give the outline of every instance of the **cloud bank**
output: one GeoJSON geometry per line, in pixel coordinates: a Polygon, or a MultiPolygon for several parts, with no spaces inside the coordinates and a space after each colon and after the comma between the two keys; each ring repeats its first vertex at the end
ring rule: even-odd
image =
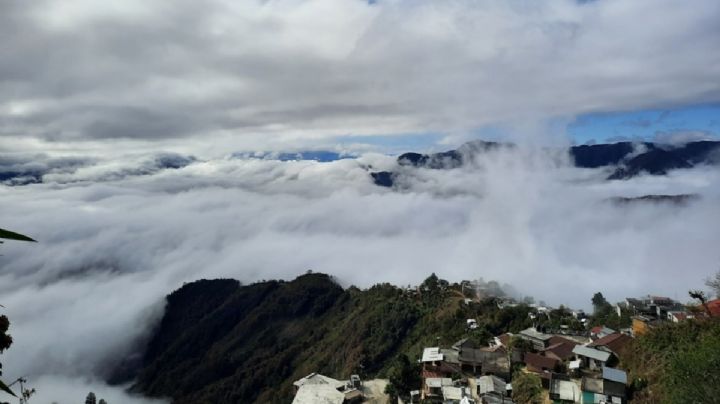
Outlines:
{"type": "Polygon", "coordinates": [[[178,152],[219,155],[234,150],[275,149],[348,134],[373,135],[438,132],[451,135],[489,124],[515,126],[525,130],[549,119],[569,118],[584,113],[675,107],[720,101],[720,87],[716,67],[720,62],[720,4],[714,0],[697,0],[690,5],[672,0],[533,1],[529,0],[446,1],[384,0],[373,2],[354,0],[193,1],[135,0],[65,2],[57,0],[11,0],[0,3],[0,37],[13,39],[0,44],[0,148],[22,151],[66,151],[70,148],[109,153],[121,148],[139,150],[153,143],[178,152]]]}
{"type": "Polygon", "coordinates": [[[686,290],[702,285],[702,279],[717,269],[720,216],[720,172],[712,167],[673,171],[666,177],[641,176],[627,181],[605,181],[606,172],[572,168],[557,154],[521,147],[488,153],[472,165],[453,170],[414,169],[399,191],[373,186],[368,169],[398,169],[394,158],[373,154],[328,163],[235,158],[190,161],[178,168],[164,168],[149,173],[141,167],[155,155],[109,160],[101,158],[73,171],[45,175],[43,183],[0,188],[3,206],[0,216],[2,225],[37,237],[39,244],[6,243],[0,261],[0,291],[17,343],[2,357],[8,377],[27,375],[45,392],[64,386],[56,398],[77,403],[92,387],[99,392],[109,368],[130,355],[162,313],[162,297],[186,282],[201,278],[230,277],[246,282],[275,278],[292,278],[308,269],[334,274],[344,285],[366,286],[385,281],[403,285],[416,284],[432,272],[451,280],[484,278],[509,283],[521,292],[552,303],[588,308],[591,295],[600,290],[612,301],[652,292],[686,300],[686,290]],[[614,204],[609,198],[649,194],[699,194],[683,206],[667,203],[614,204]]]}

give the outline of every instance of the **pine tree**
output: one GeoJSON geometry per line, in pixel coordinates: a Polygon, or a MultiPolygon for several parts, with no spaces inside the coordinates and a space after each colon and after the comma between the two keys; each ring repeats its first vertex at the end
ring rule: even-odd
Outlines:
{"type": "Polygon", "coordinates": [[[87,396],[85,402],[85,404],[97,404],[95,394],[92,392],[90,392],[87,396]]]}

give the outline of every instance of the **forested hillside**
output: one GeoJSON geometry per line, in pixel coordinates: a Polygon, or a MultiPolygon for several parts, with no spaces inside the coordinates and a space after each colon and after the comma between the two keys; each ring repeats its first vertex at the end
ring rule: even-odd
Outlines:
{"type": "Polygon", "coordinates": [[[519,331],[528,326],[528,307],[523,305],[500,310],[492,299],[466,305],[459,284],[450,284],[432,275],[417,289],[404,289],[383,283],[363,291],[354,287],[343,289],[326,274],[306,274],[290,282],[270,281],[244,286],[233,280],[202,280],[188,284],[168,296],[166,313],[146,352],[142,366],[136,370],[137,380],[134,390],[150,395],[172,397],[176,403],[257,402],[290,402],[293,396],[292,381],[315,371],[341,378],[357,372],[364,377],[386,376],[400,353],[416,359],[425,345],[450,344],[467,335],[465,318],[477,318],[482,325],[469,336],[483,342],[494,332],[519,331]]]}

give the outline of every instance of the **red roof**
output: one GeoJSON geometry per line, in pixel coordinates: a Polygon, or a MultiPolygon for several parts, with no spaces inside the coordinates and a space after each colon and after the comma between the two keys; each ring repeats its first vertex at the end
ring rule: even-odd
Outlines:
{"type": "Polygon", "coordinates": [[[720,316],[720,299],[716,299],[711,301],[707,302],[708,309],[710,310],[712,316],[720,316]]]}
{"type": "Polygon", "coordinates": [[[497,337],[502,345],[504,346],[508,346],[511,339],[512,335],[507,333],[503,333],[505,334],[502,334],[497,337]]]}
{"type": "Polygon", "coordinates": [[[603,328],[603,326],[596,326],[592,328],[591,328],[590,332],[593,334],[598,334],[603,328]]]}
{"type": "Polygon", "coordinates": [[[576,343],[568,342],[558,342],[547,347],[543,352],[546,357],[556,358],[563,361],[568,359],[574,355],[572,351],[575,346],[579,344],[576,343]]]}
{"type": "Polygon", "coordinates": [[[579,345],[579,343],[573,340],[559,336],[552,336],[549,340],[548,342],[549,346],[550,346],[562,343],[566,344],[579,345]]]}
{"type": "Polygon", "coordinates": [[[603,346],[608,348],[612,352],[618,355],[624,348],[633,338],[627,335],[619,333],[614,333],[601,338],[588,345],[591,347],[596,347],[603,346]]]}
{"type": "Polygon", "coordinates": [[[552,371],[558,365],[559,361],[555,359],[542,356],[537,354],[531,353],[526,353],[524,357],[524,362],[529,370],[536,372],[541,372],[545,370],[552,371]]]}

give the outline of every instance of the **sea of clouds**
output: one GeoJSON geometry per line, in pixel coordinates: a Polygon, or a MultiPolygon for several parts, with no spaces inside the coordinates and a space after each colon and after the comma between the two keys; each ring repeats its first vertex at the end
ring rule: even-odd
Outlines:
{"type": "MultiPolygon", "coordinates": [[[[61,159],[32,155],[43,182],[20,186],[0,185],[0,225],[36,237],[39,243],[6,242],[0,258],[0,300],[12,322],[13,347],[2,356],[6,380],[25,375],[38,390],[38,402],[79,403],[90,389],[114,403],[139,403],[148,401],[124,396],[122,387],[109,387],[101,381],[122,360],[133,354],[163,313],[164,296],[190,280],[231,276],[245,283],[274,278],[291,279],[309,269],[334,275],[343,285],[369,286],[375,283],[417,284],[432,272],[452,281],[482,278],[508,283],[521,293],[552,303],[588,309],[593,292],[600,291],[611,301],[651,293],[687,300],[687,289],[701,287],[704,278],[717,270],[720,253],[720,171],[710,167],[673,171],[667,176],[642,176],[626,181],[605,181],[606,171],[571,168],[565,153],[519,147],[487,153],[460,169],[438,170],[398,167],[394,157],[372,154],[327,163],[242,158],[198,159],[170,154],[61,159]],[[701,196],[683,205],[668,203],[614,203],[608,198],[650,194],[697,194],[701,196]],[[368,172],[387,169],[398,173],[396,189],[375,186],[368,172]],[[69,169],[57,161],[69,161],[69,169]]],[[[13,166],[23,166],[23,156],[13,156],[13,166]]]]}

